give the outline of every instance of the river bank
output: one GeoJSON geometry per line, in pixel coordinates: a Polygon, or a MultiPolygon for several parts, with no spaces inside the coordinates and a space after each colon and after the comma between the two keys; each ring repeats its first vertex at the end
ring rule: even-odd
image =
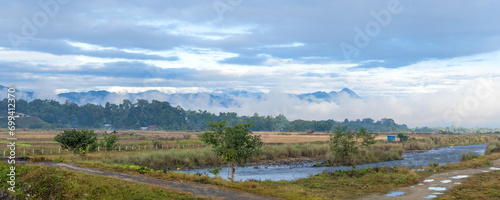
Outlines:
{"type": "MultiPolygon", "coordinates": [[[[295,180],[300,178],[304,178],[327,171],[334,171],[351,169],[351,167],[344,166],[326,167],[311,167],[320,160],[297,159],[298,164],[293,163],[295,159],[285,161],[292,164],[282,164],[285,162],[277,162],[281,165],[266,165],[265,161],[263,165],[257,165],[262,163],[256,163],[242,167],[236,167],[235,179],[244,181],[249,180],[271,180],[275,181],[284,180],[295,180]]],[[[429,162],[437,163],[440,165],[460,162],[461,154],[469,152],[473,152],[477,154],[484,154],[487,145],[467,145],[465,146],[441,147],[424,152],[416,153],[407,153],[403,154],[404,160],[397,160],[372,163],[357,165],[357,169],[381,167],[388,167],[390,168],[396,166],[400,167],[417,168],[429,166],[429,162]]],[[[208,172],[209,168],[200,168],[196,169],[192,169],[170,170],[173,171],[188,173],[213,175],[208,172]]],[[[227,168],[223,168],[218,176],[227,177],[227,168]]]]}

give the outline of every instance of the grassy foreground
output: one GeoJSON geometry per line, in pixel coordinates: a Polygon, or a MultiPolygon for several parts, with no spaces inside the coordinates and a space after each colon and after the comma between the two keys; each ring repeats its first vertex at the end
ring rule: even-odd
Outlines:
{"type": "MultiPolygon", "coordinates": [[[[204,199],[169,189],[141,183],[137,183],[113,178],[77,172],[51,167],[32,165],[16,164],[16,171],[17,173],[16,177],[21,179],[16,180],[16,193],[11,193],[15,199],[204,199]]],[[[0,162],[0,168],[2,172],[0,183],[3,191],[7,191],[8,167],[11,166],[4,162],[0,162]]]]}
{"type": "MultiPolygon", "coordinates": [[[[226,181],[221,178],[211,178],[205,175],[196,175],[158,170],[132,165],[109,164],[91,161],[80,163],[79,166],[99,169],[109,171],[128,173],[168,180],[196,182],[265,195],[288,199],[348,199],[361,197],[375,193],[386,193],[393,189],[417,184],[427,176],[444,171],[471,168],[485,167],[491,164],[491,160],[500,159],[500,153],[494,153],[483,157],[458,163],[429,168],[420,173],[408,168],[379,168],[360,170],[349,170],[330,173],[323,173],[313,176],[292,181],[259,181],[251,180],[243,182],[232,182],[226,181]]],[[[17,183],[20,192],[15,194],[17,199],[24,199],[28,196],[43,199],[94,199],[197,199],[191,196],[166,189],[144,184],[131,182],[99,176],[86,174],[50,167],[45,167],[33,165],[18,165],[18,173],[21,178],[17,183]]],[[[467,193],[459,195],[467,195],[473,191],[487,195],[496,195],[499,181],[497,172],[478,176],[478,182],[484,183],[484,188],[474,189],[474,183],[461,185],[467,193]]],[[[7,164],[0,162],[0,169],[6,174],[7,164]]],[[[5,174],[2,178],[2,189],[6,191],[5,174]]]]}
{"type": "Polygon", "coordinates": [[[181,180],[206,184],[210,184],[222,187],[287,199],[346,199],[362,197],[375,193],[386,193],[396,188],[404,187],[417,184],[427,177],[435,173],[440,173],[444,171],[486,167],[491,165],[492,160],[500,159],[500,153],[493,153],[493,154],[462,162],[427,168],[425,170],[417,172],[411,169],[405,168],[377,168],[369,170],[349,170],[331,173],[323,173],[313,176],[292,181],[261,181],[251,180],[243,182],[232,182],[226,181],[221,178],[211,178],[205,175],[197,175],[149,169],[150,168],[130,165],[109,164],[93,162],[88,162],[79,164],[80,166],[94,168],[111,171],[131,173],[135,174],[163,179],[180,181],[181,180]]]}
{"type": "MultiPolygon", "coordinates": [[[[491,172],[478,174],[465,180],[462,184],[458,186],[448,193],[439,197],[439,199],[500,199],[500,171],[496,170],[491,172]]],[[[500,142],[493,142],[488,145],[486,149],[485,154],[487,154],[488,160],[500,159],[500,142]]],[[[476,161],[477,165],[481,165],[476,161]]],[[[479,160],[485,160],[483,159],[476,159],[479,160]]]]}
{"type": "Polygon", "coordinates": [[[486,173],[481,173],[467,179],[460,185],[455,188],[451,191],[439,197],[439,199],[446,199],[444,200],[453,199],[500,199],[500,171],[493,171],[486,173]]]}

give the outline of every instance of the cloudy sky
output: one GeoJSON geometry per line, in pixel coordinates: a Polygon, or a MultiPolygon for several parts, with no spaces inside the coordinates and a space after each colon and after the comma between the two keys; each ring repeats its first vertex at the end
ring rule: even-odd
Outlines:
{"type": "MultiPolygon", "coordinates": [[[[291,0],[236,0],[136,1],[110,0],[88,1],[62,0],[14,1],[1,0],[0,13],[0,85],[11,85],[50,96],[62,92],[98,90],[108,90],[118,92],[135,92],[156,89],[166,92],[208,92],[224,89],[232,89],[267,92],[302,93],[318,91],[336,91],[348,87],[365,99],[363,105],[355,104],[343,108],[359,109],[359,114],[351,117],[378,116],[393,117],[415,125],[430,124],[440,125],[468,121],[481,117],[478,121],[470,122],[469,126],[498,126],[500,106],[495,102],[499,96],[500,64],[500,28],[499,1],[490,0],[470,1],[463,0],[421,1],[401,0],[360,1],[321,0],[313,1],[291,0]],[[376,106],[385,103],[392,102],[386,106],[376,106]],[[424,108],[432,111],[425,114],[424,108]],[[434,116],[440,119],[429,119],[434,116]]],[[[312,105],[320,110],[326,110],[320,105],[312,105]]]]}

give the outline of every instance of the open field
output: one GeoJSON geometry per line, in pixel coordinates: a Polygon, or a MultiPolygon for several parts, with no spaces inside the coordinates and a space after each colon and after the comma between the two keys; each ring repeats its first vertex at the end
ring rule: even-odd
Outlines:
{"type": "MultiPolygon", "coordinates": [[[[161,141],[174,140],[180,140],[185,139],[183,135],[187,133],[191,134],[191,139],[197,140],[197,134],[202,132],[188,131],[156,131],[134,130],[128,130],[124,131],[120,130],[116,132],[120,139],[120,143],[130,143],[151,142],[151,140],[156,139],[161,141]],[[137,135],[130,135],[135,133],[137,135]]],[[[260,135],[264,143],[274,144],[283,143],[304,143],[320,141],[329,141],[330,138],[328,133],[324,132],[317,132],[309,135],[304,132],[253,132],[257,135],[260,135]],[[282,134],[288,134],[286,135],[280,135],[282,134]]],[[[19,142],[25,144],[35,146],[43,144],[43,146],[57,146],[59,145],[52,139],[59,133],[63,130],[54,130],[50,131],[42,130],[32,130],[26,131],[18,130],[15,137],[17,137],[19,142]]],[[[409,134],[408,137],[418,139],[431,137],[436,134],[409,134]]],[[[380,133],[376,138],[376,140],[386,140],[388,135],[395,135],[395,133],[380,133]]],[[[8,138],[7,129],[0,129],[0,139],[8,138]]],[[[105,133],[105,132],[109,134],[113,131],[105,130],[95,130],[95,132],[101,135],[105,133]]],[[[0,144],[0,148],[3,148],[4,144],[0,144]]]]}

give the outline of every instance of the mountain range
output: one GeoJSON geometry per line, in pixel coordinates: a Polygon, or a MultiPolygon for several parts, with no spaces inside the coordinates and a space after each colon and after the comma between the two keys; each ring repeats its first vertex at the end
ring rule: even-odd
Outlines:
{"type": "MultiPolygon", "coordinates": [[[[31,101],[35,99],[35,93],[31,91],[22,90],[15,88],[16,90],[14,94],[18,99],[23,99],[27,101],[31,101]]],[[[5,86],[0,85],[0,99],[2,99],[7,98],[8,94],[8,90],[10,88],[5,86]]]]}
{"type": "MultiPolygon", "coordinates": [[[[76,92],[70,92],[57,94],[53,99],[59,100],[62,103],[67,100],[82,105],[89,103],[103,105],[107,102],[118,104],[123,102],[124,99],[128,99],[134,102],[139,99],[167,101],[172,105],[180,105],[185,108],[190,109],[195,109],[215,106],[224,108],[235,107],[239,107],[242,101],[248,100],[259,101],[267,100],[271,95],[270,93],[254,92],[243,90],[221,90],[213,92],[185,93],[166,93],[156,90],[151,90],[143,92],[122,94],[103,90],[98,91],[76,92]]],[[[319,91],[311,93],[297,94],[278,94],[288,98],[294,98],[310,102],[338,102],[339,98],[343,96],[355,99],[361,99],[355,92],[347,88],[337,91],[331,91],[329,92],[319,91]]],[[[18,90],[16,92],[18,98],[24,99],[30,101],[36,98],[36,92],[30,92],[18,90]]],[[[4,86],[0,85],[0,95],[6,97],[8,88],[4,86]]]]}
{"type": "MultiPolygon", "coordinates": [[[[120,101],[124,99],[128,99],[134,102],[137,99],[145,99],[150,100],[154,99],[163,101],[167,101],[172,105],[183,105],[183,107],[193,107],[191,106],[185,106],[193,103],[202,104],[210,106],[216,106],[228,108],[234,106],[239,106],[239,100],[243,99],[264,100],[268,97],[268,94],[260,92],[253,92],[241,90],[233,90],[220,92],[178,93],[174,93],[170,94],[161,92],[157,90],[151,90],[143,92],[123,94],[103,90],[99,91],[77,92],[62,93],[57,95],[60,100],[68,100],[81,105],[88,103],[103,104],[111,100],[119,101],[113,103],[121,103],[120,101]]],[[[321,91],[296,95],[294,94],[285,94],[289,97],[293,98],[293,97],[310,102],[335,102],[342,96],[347,96],[351,98],[361,99],[355,92],[347,88],[345,88],[337,92],[335,90],[328,93],[321,91]]]]}

